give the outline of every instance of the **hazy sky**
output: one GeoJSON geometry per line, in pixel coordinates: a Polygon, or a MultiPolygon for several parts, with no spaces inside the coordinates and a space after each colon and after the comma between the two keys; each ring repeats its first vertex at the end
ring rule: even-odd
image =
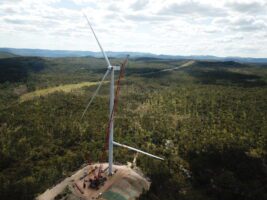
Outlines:
{"type": "Polygon", "coordinates": [[[129,51],[148,52],[160,54],[185,55],[202,55],[235,56],[267,57],[267,0],[175,0],[118,0],[114,1],[104,0],[0,0],[0,47],[79,50],[100,51],[83,17],[82,12],[87,14],[103,46],[106,51],[129,51]]]}

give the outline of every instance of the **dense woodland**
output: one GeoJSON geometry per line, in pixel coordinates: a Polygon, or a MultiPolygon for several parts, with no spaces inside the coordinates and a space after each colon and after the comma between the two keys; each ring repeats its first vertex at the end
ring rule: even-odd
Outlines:
{"type": "MultiPolygon", "coordinates": [[[[163,69],[175,68],[189,61],[186,60],[165,60],[141,58],[129,62],[123,82],[118,111],[115,120],[115,140],[144,150],[165,158],[165,161],[158,161],[145,156],[139,155],[137,164],[152,181],[151,190],[141,197],[142,200],[172,200],[176,199],[187,200],[263,200],[267,198],[267,64],[244,64],[233,62],[219,62],[197,61],[186,67],[171,71],[159,71],[163,69]]],[[[59,92],[20,103],[20,96],[32,91],[66,84],[100,80],[105,70],[104,60],[89,57],[77,58],[10,57],[0,59],[0,199],[25,200],[33,198],[72,173],[88,161],[99,161],[105,138],[105,131],[108,119],[108,83],[102,88],[100,94],[89,109],[84,119],[80,120],[83,110],[95,87],[85,87],[70,93],[59,92]]],[[[122,164],[132,160],[135,153],[115,146],[115,161],[122,164]]],[[[123,61],[119,59],[111,59],[112,63],[117,64],[123,61]]]]}

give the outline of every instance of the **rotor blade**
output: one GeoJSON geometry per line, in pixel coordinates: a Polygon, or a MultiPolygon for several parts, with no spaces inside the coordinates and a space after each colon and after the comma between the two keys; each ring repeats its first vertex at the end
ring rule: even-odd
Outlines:
{"type": "Polygon", "coordinates": [[[104,81],[110,70],[108,69],[104,75],[97,88],[93,94],[84,111],[83,112],[81,119],[83,119],[84,116],[88,109],[95,97],[98,93],[104,81]]]}
{"type": "Polygon", "coordinates": [[[109,60],[107,56],[100,43],[92,27],[90,22],[89,21],[88,17],[84,14],[85,17],[89,26],[92,31],[95,38],[98,44],[105,59],[107,63],[108,67],[112,66],[111,65],[109,60]]]}
{"type": "Polygon", "coordinates": [[[122,147],[135,151],[146,155],[160,160],[165,160],[162,158],[149,153],[143,151],[129,146],[115,142],[114,140],[113,143],[114,145],[122,147]]]}

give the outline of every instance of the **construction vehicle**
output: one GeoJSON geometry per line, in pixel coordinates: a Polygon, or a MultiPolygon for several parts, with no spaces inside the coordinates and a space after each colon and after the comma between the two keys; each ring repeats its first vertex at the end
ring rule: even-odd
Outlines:
{"type": "Polygon", "coordinates": [[[95,173],[94,175],[94,179],[89,179],[89,183],[88,187],[93,189],[97,189],[98,190],[100,186],[104,185],[105,183],[106,180],[107,182],[107,177],[104,176],[104,172],[109,168],[107,168],[104,170],[102,170],[102,165],[100,165],[97,169],[97,167],[95,168],[94,173],[95,173]],[[98,168],[98,172],[97,171],[98,168]]]}

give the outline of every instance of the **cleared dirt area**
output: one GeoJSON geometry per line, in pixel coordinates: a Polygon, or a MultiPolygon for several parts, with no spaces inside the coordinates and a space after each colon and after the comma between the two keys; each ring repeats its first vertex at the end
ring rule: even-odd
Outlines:
{"type": "MultiPolygon", "coordinates": [[[[60,91],[68,93],[68,92],[72,92],[72,91],[80,89],[84,87],[89,87],[94,86],[99,84],[99,82],[80,82],[82,83],[72,84],[67,84],[54,87],[47,88],[34,91],[34,92],[27,93],[20,96],[20,102],[28,101],[33,99],[37,97],[45,96],[51,94],[55,92],[59,92],[60,91]]],[[[106,82],[108,82],[107,80],[106,82]]]]}
{"type": "MultiPolygon", "coordinates": [[[[89,172],[101,165],[99,164],[93,164],[85,167],[74,173],[72,176],[67,178],[57,185],[50,189],[49,189],[35,199],[40,200],[51,200],[56,199],[73,200],[80,199],[89,200],[94,199],[119,200],[136,199],[141,195],[143,191],[149,190],[150,184],[142,174],[136,170],[124,165],[114,165],[113,168],[115,173],[111,176],[107,176],[107,171],[102,175],[108,179],[104,184],[97,189],[90,188],[87,181],[95,175],[89,172]]],[[[107,168],[108,164],[104,162],[102,165],[103,169],[107,168]]]]}

